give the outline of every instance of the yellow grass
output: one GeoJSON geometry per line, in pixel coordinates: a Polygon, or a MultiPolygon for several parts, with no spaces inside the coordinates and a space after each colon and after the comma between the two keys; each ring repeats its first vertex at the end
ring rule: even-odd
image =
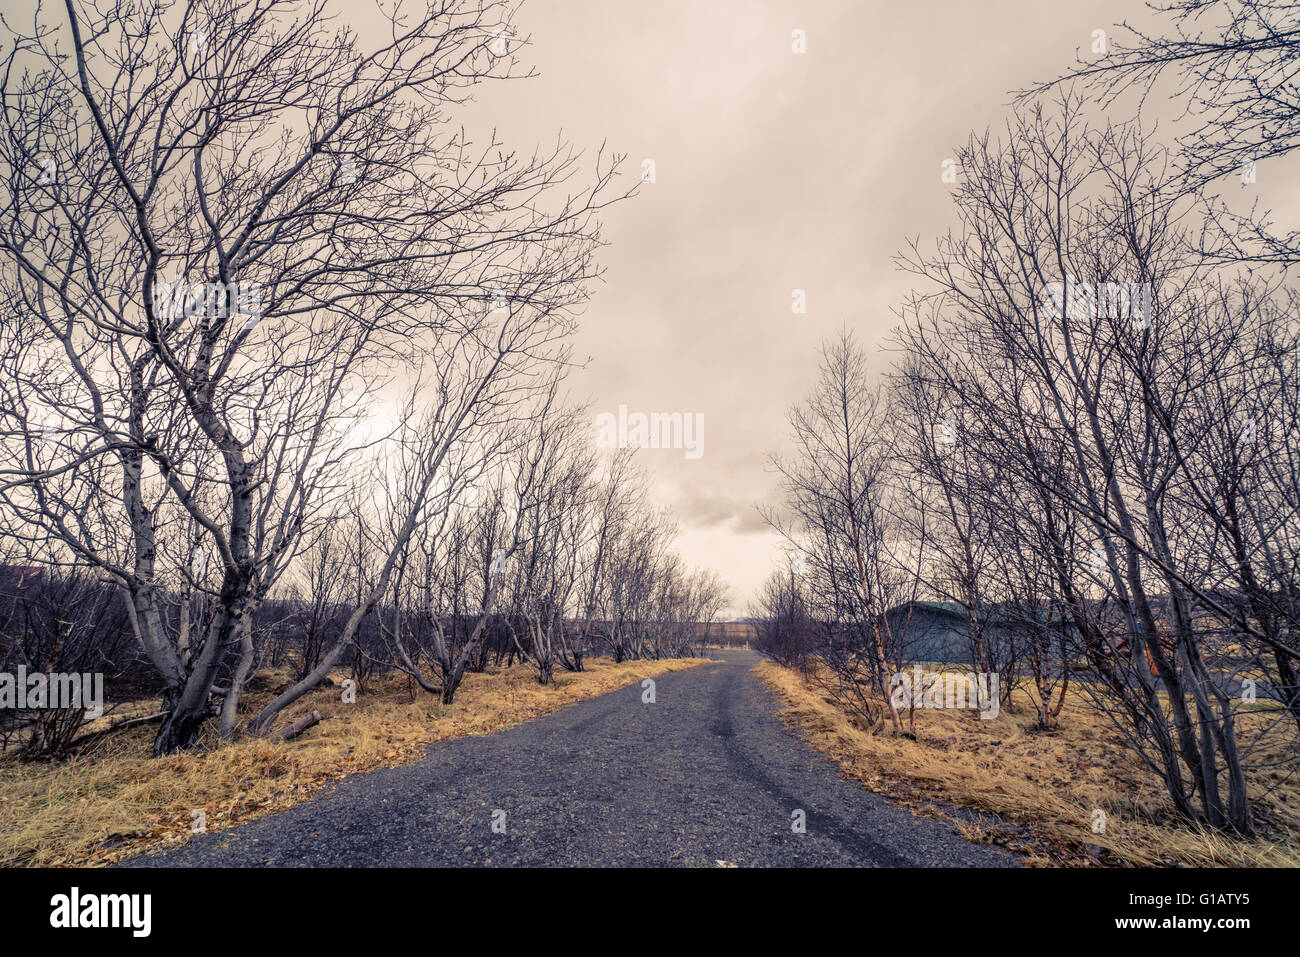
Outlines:
{"type": "MultiPolygon", "coordinates": [[[[1251,841],[1236,840],[1180,824],[1174,817],[1161,780],[1143,766],[1104,715],[1097,713],[1082,694],[1069,693],[1059,727],[1048,734],[1033,730],[1035,714],[1027,696],[990,720],[970,711],[917,710],[915,740],[886,731],[873,735],[837,705],[813,672],[813,680],[771,662],[761,662],[755,669],[783,702],[782,717],[816,749],[834,759],[850,777],[925,814],[951,820],[966,837],[979,842],[1003,844],[1027,854],[1026,862],[1034,865],[1205,866],[1300,866],[1300,790],[1294,777],[1270,769],[1250,778],[1255,806],[1270,822],[1266,833],[1251,841]],[[1010,825],[972,824],[968,817],[950,811],[954,806],[995,815],[1010,825]],[[1093,832],[1096,810],[1104,812],[1104,833],[1093,832]]],[[[1293,747],[1280,731],[1273,748],[1293,747]]],[[[1252,715],[1242,715],[1239,725],[1249,725],[1252,715]]]]}
{"type": "MultiPolygon", "coordinates": [[[[492,733],[653,676],[698,666],[706,659],[614,662],[589,658],[584,673],[556,673],[551,686],[538,686],[533,672],[524,666],[467,675],[453,705],[446,707],[399,675],[373,680],[352,705],[342,703],[339,688],[322,688],[304,697],[280,719],[281,726],[312,710],[321,711],[324,721],[289,743],[244,738],[221,747],[210,727],[197,750],[153,760],[148,756],[155,725],[123,730],[95,754],[49,764],[0,763],[0,866],[98,865],[189,840],[195,809],[204,809],[209,832],[301,803],[331,782],[354,773],[418,761],[429,744],[451,738],[492,733]]],[[[286,676],[262,674],[241,703],[241,712],[253,712],[271,698],[269,689],[286,676]]],[[[136,710],[148,714],[153,703],[142,703],[136,710]]]]}

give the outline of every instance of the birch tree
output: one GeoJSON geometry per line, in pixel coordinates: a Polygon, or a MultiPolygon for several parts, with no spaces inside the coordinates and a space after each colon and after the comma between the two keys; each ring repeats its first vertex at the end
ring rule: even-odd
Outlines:
{"type": "MultiPolygon", "coordinates": [[[[428,376],[416,391],[428,435],[410,441],[419,476],[397,528],[402,539],[420,525],[453,446],[512,410],[540,365],[556,361],[595,268],[596,212],[609,198],[613,166],[597,156],[593,174],[564,142],[528,155],[468,136],[453,117],[475,84],[525,75],[510,47],[507,4],[436,0],[375,10],[383,38],[370,45],[331,18],[327,0],[203,0],[189,4],[67,1],[55,12],[43,6],[28,24],[7,23],[0,116],[0,172],[9,188],[0,217],[0,285],[17,314],[0,341],[3,399],[0,501],[21,530],[108,576],[128,594],[133,629],[165,685],[163,721],[154,746],[158,755],[190,745],[216,707],[212,682],[229,655],[238,661],[224,703],[231,721],[253,656],[248,622],[309,533],[330,517],[332,500],[364,466],[369,398],[428,376]],[[192,522],[209,563],[197,580],[212,608],[201,634],[181,635],[168,609],[170,583],[187,573],[189,553],[176,565],[171,529],[192,522]]],[[[333,665],[390,581],[393,553],[379,562],[377,578],[320,664],[258,716],[253,729],[263,730],[333,665]]]]}

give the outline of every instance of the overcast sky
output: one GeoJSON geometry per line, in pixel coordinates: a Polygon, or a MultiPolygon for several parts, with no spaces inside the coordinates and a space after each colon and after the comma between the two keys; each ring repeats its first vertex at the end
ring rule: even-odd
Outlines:
{"type": "Polygon", "coordinates": [[[891,258],[909,236],[930,239],[953,224],[953,208],[940,165],[973,130],[1000,126],[1009,112],[1010,91],[1056,76],[1091,49],[1093,31],[1145,12],[1134,0],[1067,3],[1036,0],[875,2],[747,0],[527,0],[517,23],[533,44],[520,54],[541,76],[483,89],[472,112],[490,118],[506,143],[522,148],[551,140],[560,128],[575,145],[626,153],[628,176],[639,177],[643,159],[654,160],[656,182],[605,215],[605,280],[585,315],[577,347],[592,363],[574,378],[575,391],[600,411],[688,412],[704,414],[703,456],[689,461],[681,450],[642,450],[658,499],[674,509],[681,526],[680,550],[691,563],[715,568],[732,588],[728,616],[739,615],[782,553],[754,509],[776,491],[765,457],[785,444],[785,410],[812,385],[820,340],[845,322],[873,349],[884,341],[912,279],[896,271],[891,258]],[[807,290],[807,314],[791,313],[793,289],[807,290]],[[792,30],[805,30],[807,53],[792,52],[792,30]]]}

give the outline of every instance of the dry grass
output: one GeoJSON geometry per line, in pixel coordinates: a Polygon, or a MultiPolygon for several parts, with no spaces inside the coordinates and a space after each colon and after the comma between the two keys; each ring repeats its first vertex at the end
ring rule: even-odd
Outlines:
{"type": "MultiPolygon", "coordinates": [[[[181,844],[190,838],[194,809],[204,809],[209,832],[301,803],[331,782],[354,773],[404,764],[420,759],[429,744],[451,738],[492,733],[652,676],[694,667],[705,659],[614,662],[590,658],[583,674],[557,673],[550,687],[538,686],[531,670],[523,666],[468,675],[453,705],[445,707],[398,675],[374,680],[351,706],[342,703],[339,688],[322,688],[300,699],[281,719],[281,726],[314,709],[326,719],[296,740],[284,743],[245,738],[221,747],[210,728],[196,751],[156,759],[148,757],[155,725],[129,729],[112,738],[95,754],[49,764],[0,763],[0,866],[102,865],[149,850],[181,844]]],[[[241,702],[241,711],[252,713],[270,698],[270,688],[286,676],[263,673],[241,702]]],[[[151,701],[138,709],[147,714],[151,701]]]]}
{"type": "MultiPolygon", "coordinates": [[[[1266,833],[1254,841],[1239,841],[1178,824],[1159,778],[1142,766],[1111,724],[1078,693],[1068,695],[1060,728],[1046,734],[1033,729],[1035,715],[1027,700],[1013,700],[1014,712],[1004,708],[996,718],[984,720],[971,711],[920,710],[916,714],[916,740],[886,732],[873,736],[836,704],[819,683],[768,661],[756,669],[783,702],[782,717],[814,747],[839,763],[848,776],[925,814],[950,819],[967,838],[983,843],[999,843],[1028,854],[1027,863],[1038,865],[1201,866],[1300,866],[1300,790],[1296,780],[1268,770],[1251,779],[1257,811],[1269,821],[1266,833]],[[1094,810],[1105,813],[1105,833],[1093,833],[1094,810]],[[1002,822],[986,821],[953,808],[993,815],[1002,822]]],[[[1276,749],[1288,747],[1279,732],[1276,749]]]]}

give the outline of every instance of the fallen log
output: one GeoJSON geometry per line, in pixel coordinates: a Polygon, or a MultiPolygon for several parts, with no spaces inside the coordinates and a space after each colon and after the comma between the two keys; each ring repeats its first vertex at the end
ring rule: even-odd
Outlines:
{"type": "Polygon", "coordinates": [[[322,720],[320,712],[315,710],[286,726],[275,735],[282,740],[287,741],[298,736],[322,720]]]}

